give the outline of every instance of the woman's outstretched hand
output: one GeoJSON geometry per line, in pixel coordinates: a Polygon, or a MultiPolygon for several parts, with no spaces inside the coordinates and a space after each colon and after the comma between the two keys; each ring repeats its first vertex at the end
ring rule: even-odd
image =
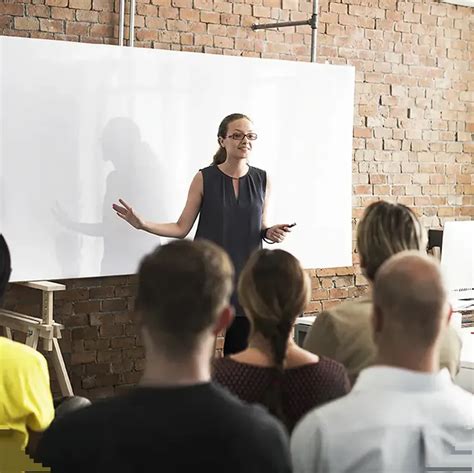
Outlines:
{"type": "Polygon", "coordinates": [[[126,202],[119,198],[120,205],[114,203],[112,206],[114,210],[118,216],[126,221],[135,228],[140,230],[144,228],[144,222],[140,216],[136,214],[132,207],[127,204],[126,202]]]}
{"type": "Polygon", "coordinates": [[[291,232],[290,224],[277,224],[267,229],[266,233],[265,238],[275,243],[279,243],[283,242],[286,236],[286,233],[291,232]]]}

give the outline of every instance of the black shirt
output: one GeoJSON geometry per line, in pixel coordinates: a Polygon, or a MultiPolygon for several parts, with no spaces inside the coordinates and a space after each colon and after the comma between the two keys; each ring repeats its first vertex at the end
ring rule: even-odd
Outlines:
{"type": "Polygon", "coordinates": [[[51,467],[53,473],[102,473],[106,472],[123,473],[148,472],[179,473],[204,472],[209,473],[287,473],[291,471],[286,434],[281,425],[262,408],[244,404],[222,388],[211,383],[191,386],[163,388],[140,387],[123,396],[100,401],[53,422],[43,435],[35,456],[43,465],[51,467]]]}
{"type": "MultiPolygon", "coordinates": [[[[233,178],[221,171],[216,164],[200,170],[203,176],[203,197],[201,206],[198,226],[195,237],[207,239],[219,245],[227,251],[235,267],[235,280],[237,281],[243,267],[251,254],[257,249],[261,248],[261,234],[262,218],[267,179],[265,171],[249,166],[247,174],[239,178],[239,193],[236,197],[233,185],[233,178]]],[[[237,298],[234,291],[232,302],[236,309],[236,316],[244,316],[243,310],[237,302],[237,298]]]]}

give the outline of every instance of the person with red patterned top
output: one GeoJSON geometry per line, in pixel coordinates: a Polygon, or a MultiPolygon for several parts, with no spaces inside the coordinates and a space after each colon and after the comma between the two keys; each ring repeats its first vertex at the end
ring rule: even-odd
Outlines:
{"type": "Polygon", "coordinates": [[[313,408],[344,395],[349,391],[350,386],[347,374],[343,365],[328,358],[315,355],[297,346],[292,337],[292,330],[296,317],[302,313],[309,300],[310,290],[309,279],[297,259],[284,250],[263,250],[254,253],[242,271],[238,288],[240,301],[250,321],[251,329],[248,348],[241,352],[214,361],[212,378],[245,402],[262,404],[286,425],[287,429],[291,431],[299,419],[313,408]]]}

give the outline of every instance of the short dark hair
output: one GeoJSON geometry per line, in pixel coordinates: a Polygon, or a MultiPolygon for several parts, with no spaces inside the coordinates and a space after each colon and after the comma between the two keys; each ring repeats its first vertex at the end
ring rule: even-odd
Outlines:
{"type": "Polygon", "coordinates": [[[9,249],[5,239],[1,233],[0,236],[0,303],[1,305],[4,296],[11,272],[11,261],[9,249]]]}
{"type": "Polygon", "coordinates": [[[229,303],[232,290],[234,273],[231,261],[223,249],[208,241],[202,240],[195,241],[179,240],[159,247],[141,261],[138,273],[138,293],[136,303],[136,308],[152,338],[163,349],[173,356],[185,356],[195,349],[201,334],[214,323],[220,310],[229,303]]]}

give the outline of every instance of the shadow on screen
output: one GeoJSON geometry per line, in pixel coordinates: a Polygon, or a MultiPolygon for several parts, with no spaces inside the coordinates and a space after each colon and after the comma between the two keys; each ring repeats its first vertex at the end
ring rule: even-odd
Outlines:
{"type": "MultiPolygon", "coordinates": [[[[111,206],[120,197],[132,205],[140,215],[147,219],[152,219],[165,202],[160,187],[160,166],[156,155],[148,143],[142,141],[139,128],[133,120],[123,117],[117,117],[110,120],[104,128],[101,138],[102,157],[104,161],[110,161],[114,168],[107,177],[106,188],[102,205],[102,221],[88,222],[75,221],[57,202],[53,212],[58,222],[68,230],[89,236],[103,238],[103,253],[100,269],[101,275],[128,274],[135,272],[142,256],[160,243],[159,237],[136,230],[117,216],[111,206]]],[[[64,249],[64,241],[57,243],[57,247],[64,249]]]]}

